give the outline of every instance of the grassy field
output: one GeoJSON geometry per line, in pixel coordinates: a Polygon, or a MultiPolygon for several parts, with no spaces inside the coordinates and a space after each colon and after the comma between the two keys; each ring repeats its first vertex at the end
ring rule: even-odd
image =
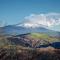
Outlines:
{"type": "Polygon", "coordinates": [[[42,33],[31,33],[30,35],[31,37],[37,39],[35,38],[39,39],[48,40],[49,42],[53,42],[60,41],[58,38],[49,36],[49,35],[42,33]]]}

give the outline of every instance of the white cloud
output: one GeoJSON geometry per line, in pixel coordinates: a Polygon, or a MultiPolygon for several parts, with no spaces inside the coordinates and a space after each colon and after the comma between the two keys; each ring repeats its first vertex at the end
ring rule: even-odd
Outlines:
{"type": "Polygon", "coordinates": [[[58,13],[50,13],[46,14],[32,14],[28,16],[27,16],[24,18],[26,22],[25,21],[24,26],[29,27],[37,27],[42,26],[49,27],[53,27],[55,25],[59,25],[60,23],[60,14],[58,13]]]}
{"type": "Polygon", "coordinates": [[[23,19],[25,20],[23,24],[20,24],[20,26],[23,25],[21,26],[30,27],[35,27],[33,28],[37,27],[41,27],[40,26],[50,29],[55,30],[55,28],[57,31],[60,30],[60,26],[59,28],[60,24],[60,13],[48,13],[46,14],[32,14],[28,16],[27,16],[23,19]],[[56,27],[57,25],[58,27],[58,28],[57,30],[56,27]]]}

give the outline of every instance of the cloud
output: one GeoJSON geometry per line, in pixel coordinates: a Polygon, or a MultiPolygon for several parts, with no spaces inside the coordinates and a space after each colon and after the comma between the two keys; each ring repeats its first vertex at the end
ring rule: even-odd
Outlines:
{"type": "Polygon", "coordinates": [[[49,13],[47,14],[32,14],[28,16],[27,15],[24,19],[25,21],[24,26],[31,27],[35,27],[38,26],[36,27],[43,26],[48,27],[52,27],[56,25],[60,25],[60,13],[49,13]]]}
{"type": "Polygon", "coordinates": [[[17,26],[23,26],[28,28],[31,27],[33,28],[38,27],[42,27],[52,30],[59,31],[60,33],[60,13],[49,13],[45,14],[31,14],[28,16],[24,17],[24,22],[21,24],[17,26]]]}

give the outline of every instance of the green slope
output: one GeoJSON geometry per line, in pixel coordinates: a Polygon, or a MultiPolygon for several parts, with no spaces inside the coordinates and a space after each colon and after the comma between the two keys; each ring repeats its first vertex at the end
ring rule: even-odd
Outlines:
{"type": "Polygon", "coordinates": [[[60,41],[58,38],[50,36],[46,34],[42,33],[31,33],[30,36],[35,39],[41,39],[39,40],[43,39],[41,40],[46,40],[50,42],[54,42],[58,41],[56,42],[60,41]]]}

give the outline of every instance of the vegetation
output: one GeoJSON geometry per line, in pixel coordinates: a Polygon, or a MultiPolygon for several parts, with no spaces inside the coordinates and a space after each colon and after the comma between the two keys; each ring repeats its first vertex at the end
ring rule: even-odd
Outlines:
{"type": "Polygon", "coordinates": [[[12,46],[2,47],[0,49],[0,60],[59,60],[60,58],[60,50],[58,49],[50,48],[36,49],[30,48],[32,49],[25,47],[27,48],[23,47],[14,46],[10,45],[12,46]],[[12,48],[9,48],[10,47],[12,48]],[[14,47],[16,48],[13,48],[14,47]]]}
{"type": "Polygon", "coordinates": [[[31,37],[37,39],[35,38],[39,39],[46,40],[50,42],[53,42],[60,41],[58,38],[50,36],[46,34],[42,33],[31,33],[30,35],[31,37]]]}
{"type": "MultiPolygon", "coordinates": [[[[52,47],[53,48],[46,47],[48,48],[37,48],[25,47],[21,45],[17,45],[10,43],[13,41],[9,41],[6,36],[0,36],[0,60],[59,60],[60,58],[60,49],[56,49],[52,47]]],[[[40,40],[45,40],[50,42],[59,41],[59,39],[55,37],[48,36],[47,34],[39,33],[31,33],[26,35],[29,36],[29,37],[34,39],[37,40],[37,39],[40,40]]],[[[38,44],[39,43],[40,44],[39,40],[37,43],[38,44]]],[[[18,37],[21,38],[21,36],[18,37]]],[[[32,42],[34,43],[36,42],[32,42]]],[[[11,36],[11,38],[12,38],[12,37],[11,36]]],[[[30,38],[30,40],[31,40],[31,39],[30,38]]],[[[35,44],[33,44],[33,45],[34,45],[35,44]]]]}

